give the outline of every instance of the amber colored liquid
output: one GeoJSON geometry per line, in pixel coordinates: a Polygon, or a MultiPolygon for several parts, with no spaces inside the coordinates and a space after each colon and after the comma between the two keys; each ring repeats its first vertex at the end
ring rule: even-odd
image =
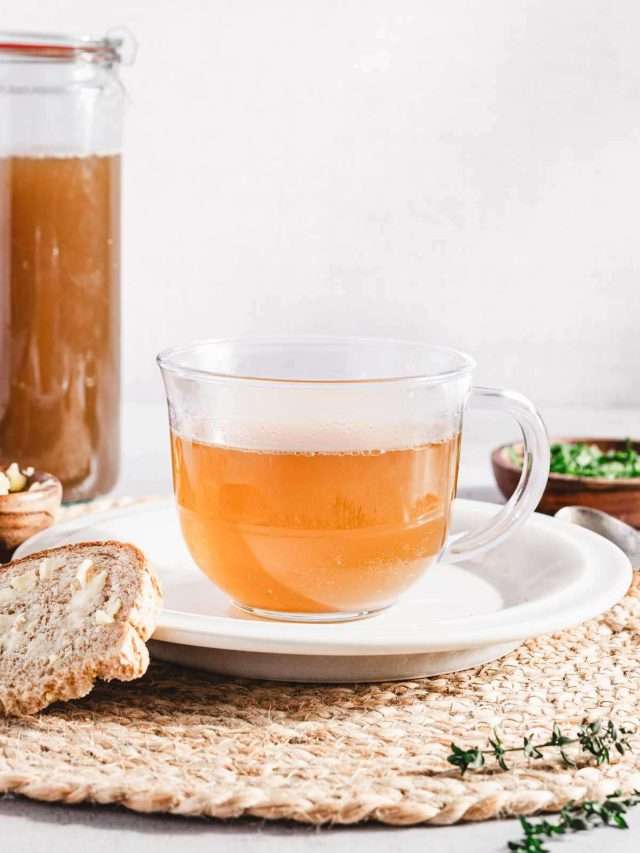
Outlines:
{"type": "Polygon", "coordinates": [[[119,156],[17,157],[0,158],[0,459],[35,466],[58,476],[63,482],[66,500],[90,498],[111,488],[117,476],[119,449],[119,250],[120,160],[119,156]]]}
{"type": "Polygon", "coordinates": [[[410,449],[346,453],[257,452],[210,445],[172,434],[173,477],[182,531],[195,562],[213,581],[239,603],[261,610],[300,613],[372,611],[388,605],[417,579],[438,554],[444,542],[457,473],[459,453],[459,437],[410,449]]]}

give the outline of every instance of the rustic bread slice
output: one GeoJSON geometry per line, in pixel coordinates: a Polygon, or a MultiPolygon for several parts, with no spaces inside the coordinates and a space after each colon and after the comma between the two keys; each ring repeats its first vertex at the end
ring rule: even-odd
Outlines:
{"type": "Polygon", "coordinates": [[[161,607],[161,593],[158,581],[142,553],[132,545],[112,541],[75,544],[43,551],[0,567],[0,712],[9,715],[32,714],[56,701],[80,697],[89,693],[97,679],[131,680],[143,675],[148,666],[149,656],[145,642],[154,630],[161,607]]]}

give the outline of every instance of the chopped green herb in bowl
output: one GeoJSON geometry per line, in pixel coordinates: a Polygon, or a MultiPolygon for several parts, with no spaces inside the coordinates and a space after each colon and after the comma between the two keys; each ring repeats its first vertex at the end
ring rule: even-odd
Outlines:
{"type": "MultiPolygon", "coordinates": [[[[550,477],[538,507],[539,512],[554,514],[563,506],[572,505],[588,506],[607,512],[640,529],[640,440],[623,440],[606,437],[568,437],[555,439],[551,444],[550,477]]],[[[505,498],[509,498],[517,488],[523,462],[522,445],[514,444],[495,448],[490,459],[497,484],[505,498]]]]}
{"type": "MultiPolygon", "coordinates": [[[[576,443],[555,443],[550,446],[551,454],[550,473],[582,477],[591,477],[607,479],[622,479],[640,477],[640,455],[634,448],[631,441],[627,440],[625,449],[612,449],[604,451],[596,444],[576,443]]],[[[520,468],[522,465],[522,449],[516,445],[509,448],[509,459],[520,468]]]]}

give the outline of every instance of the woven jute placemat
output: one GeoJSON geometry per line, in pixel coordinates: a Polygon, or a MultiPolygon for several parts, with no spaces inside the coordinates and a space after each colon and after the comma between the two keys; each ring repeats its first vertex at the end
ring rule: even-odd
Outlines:
{"type": "Polygon", "coordinates": [[[640,714],[640,583],[637,578],[623,601],[599,618],[571,630],[527,642],[502,660],[446,677],[373,685],[327,686],[249,682],[216,677],[155,663],[144,678],[131,684],[101,684],[84,700],[56,705],[32,718],[0,719],[0,790],[46,801],[116,803],[138,811],[231,818],[246,815],[319,824],[374,820],[394,825],[439,824],[556,810],[571,800],[603,797],[615,790],[640,789],[640,736],[632,736],[632,751],[599,768],[578,757],[578,767],[566,769],[555,754],[533,762],[516,753],[510,757],[511,768],[461,774],[446,761],[452,740],[466,747],[483,745],[496,726],[507,744],[519,744],[527,731],[545,739],[554,721],[567,730],[575,729],[585,717],[634,722],[640,714]]]}

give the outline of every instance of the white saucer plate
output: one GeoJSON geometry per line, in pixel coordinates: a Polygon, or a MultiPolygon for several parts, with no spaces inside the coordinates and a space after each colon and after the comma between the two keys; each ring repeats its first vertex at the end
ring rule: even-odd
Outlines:
{"type": "MultiPolygon", "coordinates": [[[[372,618],[344,623],[304,624],[256,619],[242,612],[196,568],[182,539],[175,508],[170,501],[77,518],[36,535],[18,549],[16,557],[73,542],[112,539],[131,542],[143,550],[156,569],[164,587],[165,607],[154,635],[152,650],[155,657],[228,675],[285,680],[335,682],[388,680],[451,672],[498,658],[515,648],[525,639],[570,627],[596,615],[616,603],[629,588],[632,572],[628,558],[614,545],[590,531],[537,514],[503,544],[479,560],[455,565],[437,564],[394,607],[372,618]]],[[[483,525],[500,507],[476,501],[458,500],[454,504],[453,533],[483,525]]]]}

